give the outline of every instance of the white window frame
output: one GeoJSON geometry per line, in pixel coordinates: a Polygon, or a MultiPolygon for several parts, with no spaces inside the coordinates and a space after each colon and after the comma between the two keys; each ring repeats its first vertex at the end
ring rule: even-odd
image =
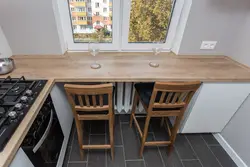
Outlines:
{"type": "MultiPolygon", "coordinates": [[[[151,51],[154,44],[148,43],[149,44],[135,43],[128,43],[129,23],[130,14],[131,0],[113,0],[113,13],[117,13],[112,16],[112,43],[100,43],[100,49],[103,51],[151,51]]],[[[59,6],[60,10],[60,15],[63,27],[65,43],[69,51],[88,51],[88,43],[74,43],[72,23],[71,22],[70,9],[69,5],[67,1],[63,1],[59,6]]],[[[184,0],[176,0],[174,11],[172,14],[171,22],[168,31],[166,42],[162,45],[163,51],[170,51],[172,47],[179,22],[184,4],[184,0]]]]}
{"type": "MultiPolygon", "coordinates": [[[[62,22],[64,35],[65,43],[66,47],[68,51],[88,51],[88,43],[75,43],[73,37],[73,29],[71,21],[71,17],[69,8],[69,4],[67,0],[63,1],[60,1],[59,6],[61,22],[62,22]]],[[[118,36],[120,36],[120,26],[119,28],[120,22],[120,17],[119,15],[115,15],[114,17],[113,15],[113,22],[116,24],[112,24],[112,43],[100,43],[100,50],[105,51],[118,51],[119,49],[119,41],[120,43],[118,36]]],[[[120,11],[120,1],[122,0],[114,0],[112,6],[113,4],[113,12],[115,13],[119,13],[120,11]]]]}
{"type": "MultiPolygon", "coordinates": [[[[127,51],[131,50],[142,51],[151,51],[154,45],[153,43],[130,43],[128,42],[129,34],[130,15],[131,5],[131,0],[125,0],[127,1],[123,1],[123,15],[122,19],[123,23],[122,30],[122,35],[121,50],[127,51]]],[[[162,44],[162,47],[164,51],[170,51],[172,47],[176,31],[181,14],[182,9],[184,4],[184,0],[176,0],[175,5],[174,11],[172,12],[172,16],[170,25],[169,26],[167,35],[166,40],[166,42],[162,44]]]]}

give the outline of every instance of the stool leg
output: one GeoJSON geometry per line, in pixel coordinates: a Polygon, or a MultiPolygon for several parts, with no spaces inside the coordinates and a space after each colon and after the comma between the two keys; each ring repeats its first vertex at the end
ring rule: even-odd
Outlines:
{"type": "Polygon", "coordinates": [[[84,152],[82,148],[83,142],[83,133],[82,126],[82,122],[76,119],[75,120],[77,130],[78,140],[79,148],[81,160],[83,160],[84,156],[84,152]]]}
{"type": "Polygon", "coordinates": [[[150,119],[151,117],[148,115],[147,115],[145,123],[144,132],[143,130],[143,135],[141,143],[140,156],[141,157],[142,157],[145,144],[148,132],[148,130],[150,119]]]}
{"type": "Polygon", "coordinates": [[[114,116],[112,113],[110,116],[109,122],[109,126],[110,138],[111,152],[111,157],[113,161],[114,159],[114,116]]]}
{"type": "Polygon", "coordinates": [[[130,117],[130,127],[132,127],[133,119],[133,115],[135,115],[136,108],[138,101],[138,95],[136,91],[135,91],[133,103],[132,109],[130,117]]]}

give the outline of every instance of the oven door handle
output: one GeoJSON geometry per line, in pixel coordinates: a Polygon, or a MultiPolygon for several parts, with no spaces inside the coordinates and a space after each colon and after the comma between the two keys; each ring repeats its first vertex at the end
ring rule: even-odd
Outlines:
{"type": "Polygon", "coordinates": [[[50,119],[47,127],[44,133],[39,141],[33,149],[33,152],[36,153],[39,148],[40,148],[44,141],[47,137],[50,131],[52,125],[53,119],[53,112],[51,109],[50,115],[50,119]]]}

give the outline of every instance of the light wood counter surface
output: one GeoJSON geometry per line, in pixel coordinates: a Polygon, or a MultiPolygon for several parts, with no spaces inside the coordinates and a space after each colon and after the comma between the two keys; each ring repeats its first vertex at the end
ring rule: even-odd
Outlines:
{"type": "Polygon", "coordinates": [[[88,81],[143,81],[141,82],[150,81],[191,81],[198,80],[206,82],[231,82],[250,81],[250,74],[249,69],[225,56],[177,56],[172,53],[162,53],[158,56],[152,56],[152,53],[101,53],[96,57],[98,61],[103,67],[100,69],[91,69],[90,64],[94,62],[94,57],[89,55],[88,53],[68,53],[64,55],[52,56],[13,56],[17,68],[10,75],[13,77],[17,77],[24,76],[30,79],[55,79],[56,82],[73,81],[77,81],[81,82],[88,81]],[[161,65],[157,68],[153,68],[148,65],[149,61],[157,62],[161,65]]]}
{"type": "Polygon", "coordinates": [[[48,82],[38,97],[23,120],[3,151],[0,154],[0,167],[8,167],[15,155],[47,96],[50,92],[55,82],[83,82],[98,81],[102,82],[107,81],[111,82],[118,81],[130,82],[163,81],[193,81],[197,80],[205,82],[250,82],[250,73],[249,68],[225,56],[177,56],[172,53],[162,53],[158,56],[152,56],[152,53],[100,53],[96,58],[103,68],[95,70],[90,68],[90,64],[94,61],[94,57],[89,55],[88,53],[66,53],[68,54],[55,56],[50,55],[42,56],[13,56],[16,67],[10,74],[0,76],[0,78],[4,78],[9,75],[12,77],[19,77],[24,76],[28,79],[47,79],[48,82]],[[160,64],[159,68],[151,68],[148,64],[151,60],[160,64]]]}

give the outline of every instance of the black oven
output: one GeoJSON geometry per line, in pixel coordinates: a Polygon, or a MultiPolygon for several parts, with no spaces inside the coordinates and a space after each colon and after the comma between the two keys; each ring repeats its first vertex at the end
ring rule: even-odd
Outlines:
{"type": "Polygon", "coordinates": [[[56,167],[56,166],[59,156],[61,149],[63,143],[64,137],[58,118],[52,101],[50,95],[49,95],[37,116],[25,138],[23,141],[22,146],[21,146],[24,151],[31,161],[35,167],[56,167]]]}

